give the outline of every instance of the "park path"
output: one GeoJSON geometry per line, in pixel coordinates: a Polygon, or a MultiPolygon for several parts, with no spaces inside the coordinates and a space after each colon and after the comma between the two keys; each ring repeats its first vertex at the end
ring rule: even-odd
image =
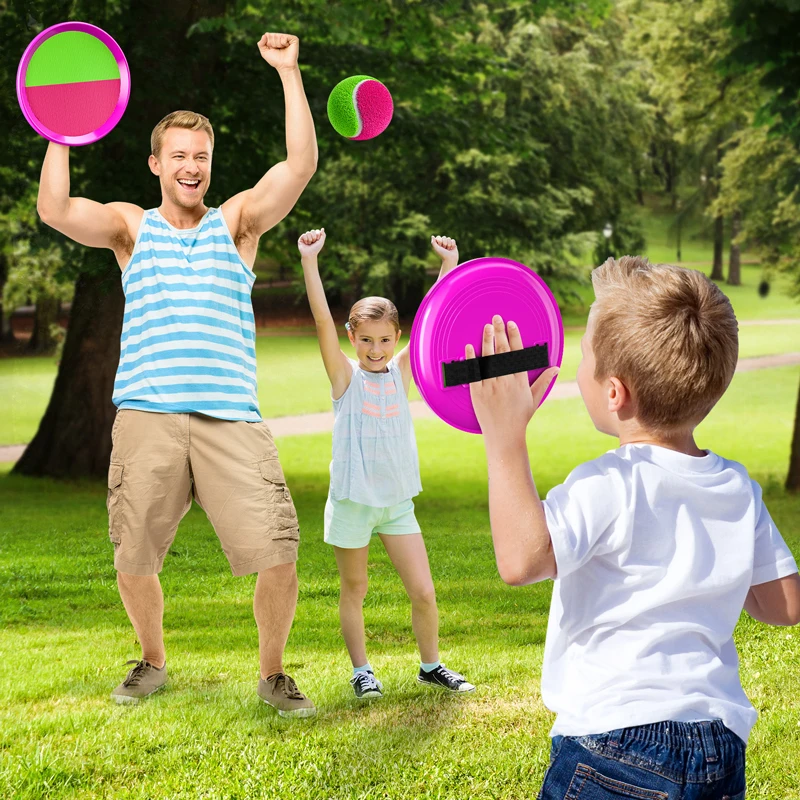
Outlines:
{"type": "MultiPolygon", "coordinates": [[[[275,437],[332,432],[334,416],[332,411],[265,419],[275,437]]],[[[737,364],[736,372],[747,372],[755,370],[800,365],[800,351],[782,354],[742,359],[737,364]]],[[[576,381],[564,381],[555,385],[548,398],[563,399],[578,397],[580,393],[576,381]]],[[[0,463],[17,461],[25,450],[25,444],[24,445],[0,446],[0,463]]],[[[415,401],[410,403],[411,416],[415,419],[435,418],[434,414],[423,401],[415,401]]]]}

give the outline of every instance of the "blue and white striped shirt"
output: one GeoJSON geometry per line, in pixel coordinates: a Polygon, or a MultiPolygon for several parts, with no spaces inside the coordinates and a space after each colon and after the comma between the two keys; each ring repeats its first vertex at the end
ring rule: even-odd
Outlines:
{"type": "Polygon", "coordinates": [[[261,421],[257,400],[255,324],[250,293],[256,276],[239,255],[220,208],[210,208],[196,228],[181,230],[168,223],[156,208],[145,211],[130,261],[121,276],[125,300],[120,359],[112,399],[118,408],[167,413],[199,413],[226,420],[261,421]]]}

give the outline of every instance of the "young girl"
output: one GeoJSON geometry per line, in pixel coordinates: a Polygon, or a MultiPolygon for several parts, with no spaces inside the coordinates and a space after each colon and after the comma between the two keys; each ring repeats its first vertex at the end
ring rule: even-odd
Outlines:
{"type": "MultiPolygon", "coordinates": [[[[352,307],[347,325],[349,339],[355,350],[356,360],[348,358],[342,350],[320,278],[317,257],[325,242],[324,229],[306,232],[298,240],[308,298],[316,324],[323,362],[331,384],[335,418],[330,488],[324,515],[324,540],[334,547],[341,583],[339,609],[343,635],[353,666],[352,685],[357,699],[382,697],[382,684],[376,678],[366,656],[363,609],[367,588],[368,547],[373,533],[379,535],[412,603],[412,625],[422,659],[417,681],[459,693],[473,691],[476,687],[438,661],[438,610],[425,546],[414,512],[413,499],[421,490],[416,444],[407,398],[411,375],[409,347],[393,354],[401,336],[397,311],[392,301],[374,296],[360,300],[352,307]]],[[[432,237],[432,247],[442,260],[440,278],[458,264],[458,253],[455,241],[446,237],[432,237]]]]}

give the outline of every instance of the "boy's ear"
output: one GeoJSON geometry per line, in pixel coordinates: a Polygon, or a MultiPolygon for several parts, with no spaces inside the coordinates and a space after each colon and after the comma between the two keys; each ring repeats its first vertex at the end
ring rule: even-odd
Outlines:
{"type": "Polygon", "coordinates": [[[609,377],[607,381],[608,412],[619,414],[631,403],[631,394],[623,382],[619,379],[615,377],[609,377]]]}

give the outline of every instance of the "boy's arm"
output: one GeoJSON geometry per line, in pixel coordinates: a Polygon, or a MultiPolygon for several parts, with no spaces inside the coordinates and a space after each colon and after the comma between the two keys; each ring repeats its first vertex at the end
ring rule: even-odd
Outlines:
{"type": "MultiPolygon", "coordinates": [[[[529,388],[526,371],[470,384],[470,394],[483,435],[488,463],[490,520],[498,570],[503,580],[510,585],[525,585],[556,576],[556,561],[544,512],[531,472],[525,435],[527,425],[558,368],[549,368],[529,388]]],[[[484,356],[523,348],[520,332],[512,321],[508,326],[508,336],[502,319],[495,315],[492,325],[485,325],[482,348],[484,356]]],[[[466,349],[466,358],[475,358],[474,349],[469,344],[466,349]]]]}
{"type": "Polygon", "coordinates": [[[751,587],[745,601],[744,608],[751,617],[761,622],[772,625],[789,626],[800,624],[800,575],[795,573],[788,576],[756,585],[751,587]]]}
{"type": "Polygon", "coordinates": [[[285,34],[265,33],[258,44],[262,57],[277,70],[283,85],[285,101],[285,122],[287,158],[269,169],[253,188],[237,195],[223,204],[223,210],[235,229],[234,240],[244,235],[256,239],[283,219],[292,209],[316,170],[318,153],[314,124],[303,86],[301,74],[298,65],[299,41],[297,37],[285,34]]]}
{"type": "Polygon", "coordinates": [[[76,242],[90,247],[111,249],[117,252],[132,249],[133,237],[131,231],[138,227],[135,217],[141,220],[142,208],[126,203],[115,203],[103,204],[84,198],[70,198],[69,147],[51,142],[48,146],[42,169],[36,209],[43,222],[76,242]]]}
{"type": "MultiPolygon", "coordinates": [[[[456,241],[450,237],[431,236],[431,246],[441,259],[441,266],[437,282],[458,265],[459,255],[456,241]]],[[[410,356],[409,346],[408,344],[394,357],[403,377],[406,394],[408,394],[411,379],[410,356]]]]}
{"type": "Polygon", "coordinates": [[[323,362],[331,384],[333,398],[337,399],[342,396],[348,387],[352,376],[352,369],[346,356],[340,348],[338,336],[325,294],[318,267],[317,255],[325,240],[324,228],[317,231],[311,231],[301,236],[298,244],[301,250],[301,260],[308,299],[317,329],[317,335],[323,362]]]}

